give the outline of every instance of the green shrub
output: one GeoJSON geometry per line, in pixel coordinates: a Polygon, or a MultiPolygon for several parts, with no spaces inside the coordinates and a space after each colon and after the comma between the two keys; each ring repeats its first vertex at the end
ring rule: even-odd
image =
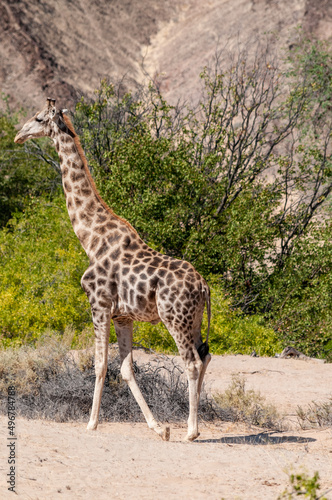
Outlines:
{"type": "MultiPolygon", "coordinates": [[[[70,325],[78,332],[91,325],[91,315],[89,303],[80,285],[80,279],[88,264],[88,260],[73,231],[68,216],[63,197],[60,196],[51,202],[41,199],[32,202],[25,212],[14,217],[6,229],[0,232],[0,252],[2,264],[0,271],[0,330],[4,343],[8,345],[37,339],[47,329],[62,332],[70,325]]],[[[249,354],[254,350],[261,355],[272,355],[281,348],[273,331],[265,327],[259,317],[254,316],[246,317],[239,311],[230,310],[231,300],[225,298],[219,285],[212,285],[212,318],[210,340],[211,351],[219,354],[227,352],[249,354]]],[[[134,341],[141,342],[159,351],[176,352],[175,342],[162,323],[155,325],[147,323],[135,323],[134,341]]],[[[112,325],[110,338],[110,342],[116,342],[116,335],[112,325]]],[[[203,327],[203,339],[206,334],[206,318],[203,327]]],[[[74,337],[73,346],[80,342],[74,337]]]]}
{"type": "Polygon", "coordinates": [[[89,303],[80,285],[81,276],[88,265],[88,260],[72,229],[65,206],[64,198],[62,196],[50,202],[42,199],[31,202],[25,213],[17,214],[5,229],[0,232],[0,255],[2,264],[0,268],[0,331],[4,343],[12,344],[12,338],[17,342],[36,339],[46,328],[62,332],[67,325],[73,325],[75,329],[82,329],[91,322],[89,303]]]}
{"type": "Polygon", "coordinates": [[[282,345],[273,329],[269,328],[265,325],[262,317],[255,315],[244,315],[240,309],[232,309],[232,302],[230,298],[226,298],[221,288],[217,286],[212,286],[211,306],[213,312],[210,341],[211,351],[216,354],[232,353],[235,354],[250,354],[255,350],[258,355],[263,356],[272,356],[282,349],[282,345]]]}
{"type": "Polygon", "coordinates": [[[54,149],[48,140],[42,139],[39,145],[35,148],[30,146],[31,152],[29,153],[26,148],[14,143],[14,138],[17,132],[15,128],[17,121],[17,116],[13,114],[6,114],[0,113],[0,227],[5,225],[13,214],[17,211],[21,211],[28,202],[30,197],[35,197],[40,195],[53,193],[57,188],[61,179],[58,171],[54,168],[50,168],[49,164],[36,157],[32,152],[33,150],[37,151],[43,144],[44,152],[44,158],[51,158],[55,156],[54,149]]]}
{"type": "Polygon", "coordinates": [[[282,500],[284,499],[291,500],[298,496],[312,500],[329,500],[325,496],[321,494],[318,490],[320,490],[319,478],[319,474],[317,470],[311,478],[306,472],[298,473],[292,473],[289,475],[290,485],[290,490],[289,488],[284,491],[283,494],[278,497],[278,500],[282,500]]]}
{"type": "MultiPolygon", "coordinates": [[[[250,354],[255,350],[258,355],[263,356],[272,356],[282,350],[282,345],[273,329],[266,327],[261,317],[244,315],[240,310],[233,310],[231,307],[232,303],[230,298],[225,298],[224,293],[218,284],[213,284],[211,290],[211,299],[212,315],[209,342],[210,350],[213,354],[250,354]]],[[[168,353],[177,351],[175,342],[162,323],[156,325],[152,325],[148,323],[136,323],[134,333],[134,341],[140,342],[147,347],[168,353]]],[[[207,319],[205,315],[202,327],[202,334],[203,340],[205,340],[207,328],[207,319]]]]}
{"type": "MultiPolygon", "coordinates": [[[[253,315],[250,319],[237,313],[226,320],[233,326],[228,332],[219,315],[215,348],[224,351],[249,349],[261,336],[263,342],[273,344],[276,338],[271,332],[267,335],[264,323],[273,326],[283,344],[293,343],[309,355],[327,357],[331,351],[331,245],[324,227],[324,220],[330,223],[332,212],[327,210],[332,191],[331,144],[331,109],[329,105],[332,60],[330,48],[326,44],[305,40],[301,33],[294,49],[287,52],[287,61],[281,61],[268,50],[260,49],[251,57],[244,51],[234,55],[229,66],[223,57],[217,58],[215,67],[202,70],[202,92],[196,107],[178,107],[169,105],[154,85],[137,92],[123,94],[123,89],[103,82],[92,100],[83,98],[77,105],[74,120],[101,194],[114,210],[132,223],[146,242],[161,252],[188,260],[205,276],[211,273],[220,277],[221,287],[244,313],[253,315]]],[[[165,339],[163,329],[152,330],[166,348],[175,347],[165,339]]],[[[140,332],[149,337],[150,327],[146,326],[140,332]]]]}

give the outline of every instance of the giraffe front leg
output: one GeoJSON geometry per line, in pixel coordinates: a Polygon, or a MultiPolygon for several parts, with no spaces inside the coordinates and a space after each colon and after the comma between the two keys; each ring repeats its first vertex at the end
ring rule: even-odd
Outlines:
{"type": "Polygon", "coordinates": [[[92,408],[89,422],[87,426],[88,431],[97,429],[102,394],[105,377],[107,369],[108,348],[110,328],[110,312],[104,310],[98,311],[93,310],[92,312],[95,334],[95,371],[96,377],[92,408]]]}
{"type": "Polygon", "coordinates": [[[132,349],[133,321],[128,319],[119,320],[114,320],[114,324],[119,346],[121,365],[121,376],[127,383],[131,391],[143,414],[150,429],[153,429],[157,434],[161,436],[163,440],[168,441],[170,437],[170,429],[168,426],[164,427],[161,426],[154,417],[143,396],[137,384],[135,377],[133,368],[132,349]]]}

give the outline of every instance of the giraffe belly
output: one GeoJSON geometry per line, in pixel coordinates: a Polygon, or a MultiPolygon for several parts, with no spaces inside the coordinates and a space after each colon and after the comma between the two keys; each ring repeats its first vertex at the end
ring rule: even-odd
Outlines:
{"type": "Polygon", "coordinates": [[[157,308],[155,304],[151,305],[142,310],[138,307],[130,304],[119,296],[117,308],[116,315],[127,316],[136,321],[149,322],[152,324],[158,324],[161,320],[158,313],[157,308]]]}

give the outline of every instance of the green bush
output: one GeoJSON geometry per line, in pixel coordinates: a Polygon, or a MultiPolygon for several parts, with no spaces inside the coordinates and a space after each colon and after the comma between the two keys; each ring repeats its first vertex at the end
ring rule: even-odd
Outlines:
{"type": "Polygon", "coordinates": [[[67,213],[63,196],[50,201],[41,199],[31,202],[25,213],[17,214],[0,233],[0,254],[1,258],[0,277],[0,332],[5,343],[12,344],[12,338],[17,342],[36,339],[47,328],[58,331],[64,331],[65,327],[72,324],[76,329],[82,329],[91,321],[89,303],[80,285],[81,276],[88,265],[88,260],[73,231],[67,213]]]}
{"type": "Polygon", "coordinates": [[[278,500],[291,500],[298,496],[299,497],[306,498],[310,500],[329,500],[319,491],[321,487],[319,481],[319,474],[317,470],[312,477],[305,471],[298,473],[290,473],[289,476],[290,487],[285,490],[282,495],[278,496],[278,500]]]}
{"type": "MultiPolygon", "coordinates": [[[[235,55],[229,65],[220,62],[226,59],[217,57],[215,67],[202,70],[202,93],[196,108],[170,106],[153,85],[136,93],[123,93],[123,89],[103,82],[92,100],[82,99],[77,105],[74,119],[102,195],[115,212],[129,220],[148,244],[160,251],[189,261],[205,276],[211,274],[219,277],[221,287],[244,313],[252,315],[238,330],[246,333],[236,348],[240,349],[253,330],[265,332],[264,323],[274,328],[283,344],[295,343],[296,347],[313,356],[329,356],[332,330],[331,318],[330,283],[332,256],[324,222],[332,220],[328,207],[332,189],[331,146],[331,107],[327,105],[330,89],[332,60],[330,48],[322,43],[304,40],[301,33],[296,47],[289,52],[286,61],[279,61],[267,50],[258,49],[252,64],[246,52],[235,55]]],[[[222,348],[228,350],[227,338],[232,338],[232,330],[228,334],[222,348]]]]}
{"type": "MultiPolygon", "coordinates": [[[[326,104],[330,91],[332,58],[330,48],[318,42],[309,42],[299,38],[296,48],[289,53],[287,64],[274,58],[268,49],[258,48],[253,58],[245,51],[234,56],[228,65],[223,57],[217,57],[215,67],[202,70],[202,95],[196,107],[169,105],[154,85],[134,93],[125,93],[123,87],[102,83],[92,99],[82,98],[75,108],[74,122],[102,196],[115,212],[129,220],[148,244],[159,251],[190,261],[204,276],[213,275],[213,322],[211,328],[211,347],[214,352],[250,352],[255,349],[259,354],[272,354],[283,345],[293,343],[308,355],[330,357],[332,350],[331,270],[332,266],[330,197],[332,192],[331,135],[331,107],[326,104]]],[[[85,257],[73,233],[62,205],[63,220],[49,215],[51,209],[42,201],[32,205],[26,216],[16,216],[0,238],[4,259],[3,282],[0,286],[4,307],[1,313],[1,330],[4,336],[32,337],[47,327],[62,331],[69,322],[79,329],[89,323],[88,303],[78,285],[85,257]],[[47,233],[46,221],[52,229],[46,243],[42,235],[47,233]],[[36,257],[40,267],[30,262],[36,257]]],[[[33,176],[44,171],[31,160],[36,154],[54,164],[36,142],[19,151],[30,154],[27,168],[18,158],[18,148],[1,163],[0,181],[13,195],[13,205],[3,188],[5,221],[11,212],[22,208],[40,181],[33,176]],[[16,194],[13,189],[15,171],[34,186],[16,194]]],[[[175,346],[161,325],[154,327],[147,324],[136,328],[135,337],[171,351],[175,346]]],[[[15,130],[6,117],[8,132],[0,137],[7,151],[15,130]]],[[[50,184],[47,178],[40,191],[45,192],[50,184]]]]}
{"type": "Polygon", "coordinates": [[[0,114],[0,227],[5,225],[14,213],[23,209],[30,197],[35,197],[45,193],[49,194],[55,192],[60,182],[60,175],[55,168],[50,168],[49,164],[42,161],[33,154],[33,150],[37,151],[42,151],[40,143],[44,149],[44,159],[48,158],[50,160],[55,156],[54,149],[47,140],[42,140],[36,148],[32,147],[29,153],[26,148],[14,143],[14,138],[17,132],[15,126],[17,123],[17,115],[8,113],[4,114],[0,114]]]}
{"type": "MultiPolygon", "coordinates": [[[[218,284],[213,284],[211,290],[211,298],[212,316],[209,340],[210,351],[214,354],[250,354],[255,350],[258,355],[263,356],[272,356],[282,350],[282,345],[273,329],[266,327],[261,317],[244,315],[240,310],[235,310],[231,308],[232,304],[230,298],[225,298],[225,295],[218,284]]],[[[171,353],[178,351],[174,341],[162,323],[156,325],[152,325],[148,323],[135,323],[134,341],[142,343],[145,347],[150,347],[159,351],[171,353]]],[[[205,314],[202,329],[202,336],[204,341],[206,336],[207,326],[207,319],[205,314]]]]}
{"type": "Polygon", "coordinates": [[[332,309],[331,305],[332,289],[332,226],[330,222],[320,228],[312,230],[310,234],[297,243],[293,253],[282,270],[275,274],[270,281],[270,287],[267,291],[267,295],[271,301],[270,311],[268,315],[271,324],[277,332],[284,346],[289,344],[311,356],[317,356],[332,360],[332,309]]]}
{"type": "MultiPolygon", "coordinates": [[[[0,252],[2,264],[0,271],[0,331],[5,345],[37,340],[45,330],[64,332],[69,324],[78,332],[91,326],[91,315],[89,303],[80,285],[80,279],[88,264],[88,260],[75,235],[71,226],[63,197],[59,196],[51,202],[44,199],[32,201],[25,212],[17,215],[11,220],[7,228],[0,232],[0,252]]],[[[254,348],[259,355],[272,355],[280,349],[273,330],[264,327],[260,319],[254,316],[246,317],[239,311],[232,311],[230,299],[225,299],[219,285],[212,285],[212,306],[213,312],[210,339],[211,351],[219,354],[227,352],[249,354],[254,348]]],[[[175,342],[162,323],[155,325],[147,323],[135,323],[134,340],[159,351],[176,352],[175,342]]],[[[116,335],[112,325],[110,338],[110,342],[116,342],[116,335]]],[[[206,333],[206,317],[203,326],[203,338],[206,333]]],[[[73,346],[77,344],[77,334],[72,341],[73,346]]]]}

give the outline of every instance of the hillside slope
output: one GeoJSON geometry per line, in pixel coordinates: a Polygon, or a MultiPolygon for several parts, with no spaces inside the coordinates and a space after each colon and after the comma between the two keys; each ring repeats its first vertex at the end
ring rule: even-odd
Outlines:
{"type": "Polygon", "coordinates": [[[196,0],[166,0],[159,2],[152,0],[113,0],[109,2],[98,0],[64,0],[35,2],[11,0],[2,0],[0,4],[0,83],[2,92],[9,95],[12,105],[22,105],[29,110],[39,107],[44,97],[50,95],[58,98],[59,103],[68,106],[81,92],[90,93],[97,87],[101,78],[107,77],[114,81],[124,75],[129,79],[140,80],[142,76],[139,67],[143,57],[146,70],[152,75],[162,79],[164,92],[172,99],[196,93],[199,86],[197,75],[202,67],[212,56],[217,46],[234,46],[238,41],[242,43],[267,30],[280,35],[280,44],[286,42],[290,28],[302,23],[306,30],[321,38],[330,38],[332,31],[331,3],[327,0],[296,0],[292,2],[271,0],[211,0],[207,3],[196,0]]]}

